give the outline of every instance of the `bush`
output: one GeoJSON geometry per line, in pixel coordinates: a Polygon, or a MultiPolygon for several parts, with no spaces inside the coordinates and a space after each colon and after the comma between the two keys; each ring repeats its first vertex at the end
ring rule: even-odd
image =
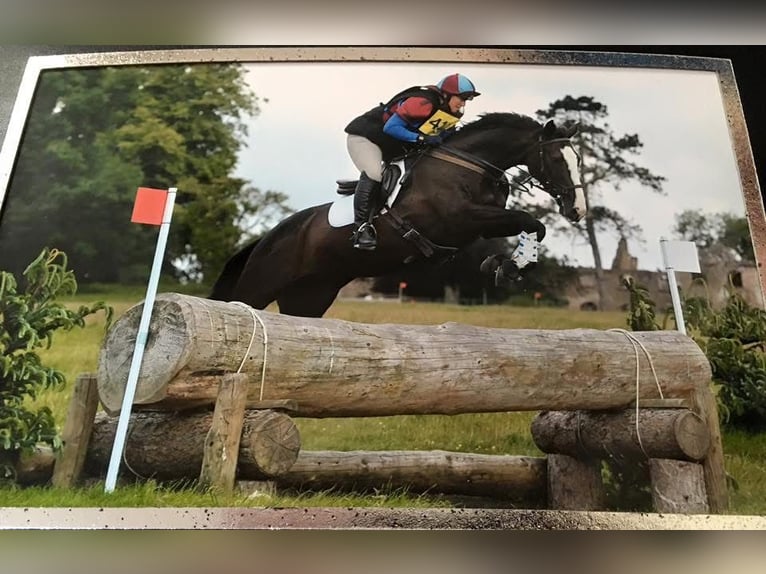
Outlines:
{"type": "Polygon", "coordinates": [[[739,295],[735,293],[729,296],[725,306],[719,311],[712,310],[706,300],[695,297],[684,302],[684,312],[688,330],[710,360],[714,382],[717,386],[718,402],[723,421],[726,425],[753,430],[766,430],[766,311],[752,307],[739,295]]]}
{"type": "MultiPolygon", "coordinates": [[[[682,305],[687,332],[705,353],[710,362],[722,424],[732,427],[760,430],[766,429],[766,311],[750,306],[737,292],[732,292],[721,310],[714,310],[707,300],[699,297],[684,299],[682,305]]],[[[655,305],[644,288],[629,279],[624,284],[630,292],[630,313],[627,324],[634,330],[651,330],[660,329],[655,320],[655,305]]]]}
{"type": "Polygon", "coordinates": [[[37,444],[47,444],[57,451],[61,446],[53,415],[47,406],[34,410],[24,403],[28,399],[35,399],[40,390],[64,387],[64,374],[43,364],[35,350],[51,347],[54,332],[60,329],[68,330],[85,325],[85,317],[100,310],[106,311],[108,326],[113,310],[102,302],[89,306],[81,306],[75,311],[68,309],[55,299],[76,294],[77,286],[73,271],[66,269],[67,259],[63,252],[45,248],[23,273],[25,288],[19,293],[17,279],[10,272],[0,271],[0,479],[13,479],[15,463],[23,453],[31,452],[37,444]]]}

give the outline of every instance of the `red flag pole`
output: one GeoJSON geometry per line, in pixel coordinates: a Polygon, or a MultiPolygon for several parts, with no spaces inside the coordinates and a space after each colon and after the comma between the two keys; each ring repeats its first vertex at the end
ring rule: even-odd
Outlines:
{"type": "Polygon", "coordinates": [[[177,188],[170,188],[167,193],[158,239],[148,285],[131,364],[122,403],[105,484],[105,492],[112,492],[115,488],[120,462],[124,448],[129,420],[148,333],[150,319],[158,286],[161,268],[167,241],[177,188]]]}

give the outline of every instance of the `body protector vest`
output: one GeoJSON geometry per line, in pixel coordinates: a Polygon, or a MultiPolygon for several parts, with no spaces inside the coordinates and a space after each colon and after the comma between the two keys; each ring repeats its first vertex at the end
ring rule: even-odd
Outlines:
{"type": "Polygon", "coordinates": [[[389,162],[394,158],[403,155],[412,148],[414,144],[396,139],[383,132],[383,126],[395,111],[397,103],[411,97],[420,97],[428,99],[433,106],[435,112],[418,127],[421,134],[428,135],[436,135],[455,126],[459,120],[445,109],[446,100],[443,94],[437,89],[432,87],[413,86],[396,94],[385,103],[380,104],[350,122],[345,129],[346,133],[358,135],[368,139],[380,147],[383,154],[384,161],[389,162]]]}

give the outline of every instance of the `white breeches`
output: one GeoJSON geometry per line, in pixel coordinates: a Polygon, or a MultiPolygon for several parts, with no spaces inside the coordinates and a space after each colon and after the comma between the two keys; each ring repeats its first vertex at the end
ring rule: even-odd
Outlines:
{"type": "Polygon", "coordinates": [[[378,146],[368,139],[358,135],[348,134],[347,141],[347,147],[350,158],[360,172],[365,172],[367,176],[376,181],[380,182],[382,178],[383,164],[382,152],[378,146]]]}

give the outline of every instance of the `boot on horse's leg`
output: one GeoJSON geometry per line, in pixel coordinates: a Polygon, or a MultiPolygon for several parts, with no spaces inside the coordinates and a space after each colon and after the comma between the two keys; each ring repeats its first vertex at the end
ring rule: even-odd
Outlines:
{"type": "Polygon", "coordinates": [[[358,249],[367,250],[374,250],[377,246],[376,231],[371,222],[373,214],[372,209],[376,193],[380,187],[380,183],[368,177],[366,173],[362,172],[355,191],[354,200],[354,221],[356,228],[353,237],[353,247],[358,249]]]}

